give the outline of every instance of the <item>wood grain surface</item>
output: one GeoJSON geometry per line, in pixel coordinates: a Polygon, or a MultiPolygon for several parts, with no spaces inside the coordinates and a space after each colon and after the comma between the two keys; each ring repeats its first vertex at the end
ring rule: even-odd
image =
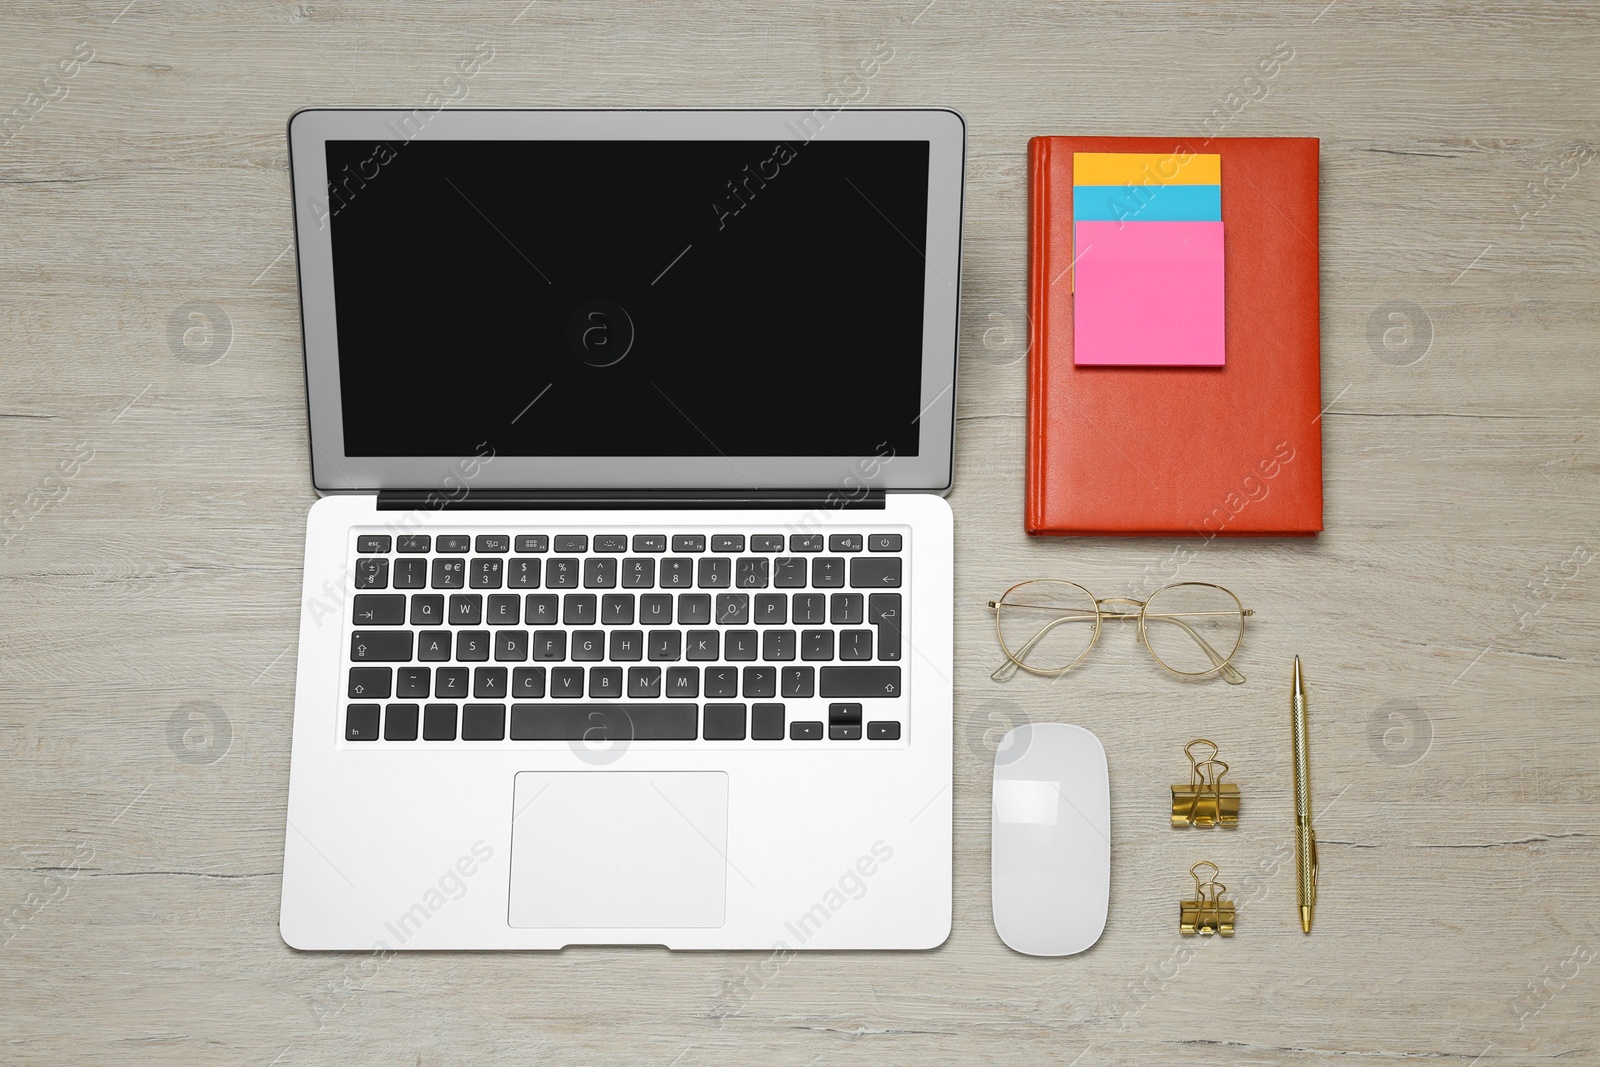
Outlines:
{"type": "MultiPolygon", "coordinates": [[[[908,2],[619,5],[548,0],[445,4],[12,0],[0,13],[0,541],[0,1063],[152,1063],[1017,1064],[1600,1063],[1600,559],[1600,376],[1600,7],[1591,2],[1317,0],[1310,4],[908,2]],[[277,936],[303,525],[310,488],[284,122],[302,105],[418,104],[436,92],[458,105],[811,105],[833,92],[862,104],[953,105],[970,124],[957,463],[955,909],[952,937],[935,952],[806,954],[775,967],[763,955],[586,949],[553,954],[303,954],[277,936]],[[1314,541],[1029,540],[1022,532],[1026,138],[1039,133],[1194,133],[1320,136],[1327,533],[1314,541]],[[1070,960],[1023,958],[998,942],[988,911],[989,766],[1003,729],[1023,721],[1075,721],[1099,733],[1111,758],[1115,847],[1111,921],[1098,946],[1070,960]],[[1257,611],[1240,658],[1249,683],[1182,685],[1155,669],[1124,627],[1108,631],[1089,668],[1058,681],[988,679],[997,651],[983,600],[1023,577],[1066,576],[1112,596],[1153,587],[1173,575],[1226,583],[1257,611]],[[1309,672],[1323,876],[1315,933],[1297,931],[1290,827],[1287,676],[1295,652],[1309,672]],[[1166,787],[1184,775],[1183,742],[1216,738],[1244,791],[1238,832],[1168,830],[1166,787]],[[1240,904],[1237,938],[1181,941],[1174,907],[1198,858],[1216,860],[1240,904]],[[483,44],[494,56],[474,78],[454,77],[457,61],[483,44]],[[862,83],[848,77],[883,44],[893,57],[862,83]],[[1261,59],[1293,52],[1264,77],[1261,59]]],[[[841,266],[838,287],[872,286],[870,259],[841,266]]]]}

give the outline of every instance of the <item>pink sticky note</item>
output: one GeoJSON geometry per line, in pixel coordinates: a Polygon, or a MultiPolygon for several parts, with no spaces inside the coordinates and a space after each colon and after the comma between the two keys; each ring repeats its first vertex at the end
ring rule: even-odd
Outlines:
{"type": "Polygon", "coordinates": [[[1219,221],[1083,221],[1075,224],[1076,264],[1074,268],[1074,362],[1078,365],[1157,365],[1220,366],[1225,364],[1223,223],[1219,221]]]}

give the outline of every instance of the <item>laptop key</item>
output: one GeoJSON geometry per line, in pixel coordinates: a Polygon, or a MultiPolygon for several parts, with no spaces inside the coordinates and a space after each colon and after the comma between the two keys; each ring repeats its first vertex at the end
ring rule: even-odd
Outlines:
{"type": "Polygon", "coordinates": [[[404,662],[412,660],[412,631],[382,630],[378,631],[356,631],[351,634],[350,657],[353,662],[404,662]]]}
{"type": "Polygon", "coordinates": [[[765,557],[741,557],[737,560],[736,583],[737,588],[767,588],[769,577],[769,559],[765,557]]]}
{"type": "Polygon", "coordinates": [[[686,659],[693,661],[713,661],[719,659],[719,632],[714,630],[690,630],[686,636],[686,659]]]}
{"type": "Polygon", "coordinates": [[[359,558],[356,562],[354,575],[355,587],[359,589],[383,589],[388,587],[389,560],[385,557],[359,558]]]}
{"type": "Polygon", "coordinates": [[[784,733],[784,718],[785,706],[780,703],[758,703],[751,706],[750,736],[752,740],[782,740],[784,733]]]}
{"type": "Polygon", "coordinates": [[[584,668],[572,667],[550,668],[550,696],[559,699],[579,698],[583,696],[585,672],[584,668]]]}
{"type": "Polygon", "coordinates": [[[744,740],[746,736],[746,705],[742,703],[729,703],[719,704],[707,703],[704,708],[702,737],[707,741],[724,740],[744,740]]]}
{"type": "Polygon", "coordinates": [[[853,703],[836,703],[829,706],[829,740],[859,740],[862,736],[862,705],[853,703]]]}
{"type": "Polygon", "coordinates": [[[660,568],[660,587],[665,588],[690,588],[693,584],[693,560],[686,557],[663,558],[660,568]]]}
{"type": "Polygon", "coordinates": [[[565,630],[540,630],[533,634],[532,647],[533,659],[540,661],[563,661],[566,657],[567,635],[565,630]]]}
{"type": "Polygon", "coordinates": [[[704,552],[706,547],[706,540],[705,535],[687,535],[682,534],[671,537],[671,548],[673,552],[696,553],[704,552]]]}
{"type": "Polygon", "coordinates": [[[901,561],[897,555],[873,558],[868,555],[859,555],[850,562],[850,589],[898,589],[901,576],[901,561]]]}
{"type": "Polygon", "coordinates": [[[834,645],[834,632],[830,630],[806,630],[801,633],[800,642],[800,658],[809,661],[825,661],[833,659],[834,645]]]}
{"type": "Polygon", "coordinates": [[[819,721],[791,722],[789,734],[790,740],[821,740],[823,733],[823,724],[819,721]]]}
{"type": "Polygon", "coordinates": [[[719,625],[747,625],[749,621],[750,598],[748,594],[737,593],[733,594],[718,594],[716,598],[716,617],[719,625]]]}
{"type": "Polygon", "coordinates": [[[403,625],[405,621],[405,594],[358,594],[354,596],[353,613],[356,624],[372,626],[403,625]]]}
{"type": "Polygon", "coordinates": [[[814,697],[814,668],[807,666],[801,667],[784,667],[781,671],[781,695],[786,699],[798,699],[814,697]]]}
{"type": "Polygon", "coordinates": [[[784,539],[782,535],[776,534],[761,534],[750,536],[750,548],[752,552],[784,552],[784,539]]]}
{"type": "Polygon", "coordinates": [[[549,535],[522,535],[516,537],[514,543],[516,552],[542,553],[547,552],[549,547],[549,535]]]}
{"type": "Polygon", "coordinates": [[[545,587],[553,589],[568,589],[577,588],[581,571],[579,561],[571,559],[553,558],[547,561],[545,567],[545,587]]]}
{"type": "Polygon", "coordinates": [[[838,593],[829,595],[831,623],[836,626],[849,625],[860,625],[864,620],[864,595],[857,593],[838,593]]]}
{"type": "Polygon", "coordinates": [[[823,548],[823,534],[792,534],[789,538],[789,552],[820,552],[823,548]]]}
{"type": "Polygon", "coordinates": [[[694,740],[699,736],[699,709],[696,704],[646,703],[624,703],[607,705],[546,703],[542,704],[513,704],[511,711],[511,737],[515,740],[555,740],[599,742],[614,740],[694,740]]]}
{"type": "Polygon", "coordinates": [[[900,594],[875,593],[869,596],[868,611],[868,621],[877,629],[878,659],[886,661],[898,661],[901,657],[901,637],[902,607],[900,594]]]}
{"type": "Polygon", "coordinates": [[[436,540],[436,550],[442,554],[466,553],[471,551],[471,539],[466,535],[439,535],[436,540]]]}
{"type": "Polygon", "coordinates": [[[863,548],[863,537],[859,534],[835,534],[828,537],[828,548],[829,552],[846,553],[860,552],[863,548]]]}
{"type": "Polygon", "coordinates": [[[482,630],[462,630],[457,632],[456,657],[458,662],[486,661],[489,657],[490,647],[489,632],[482,630]]]}
{"type": "Polygon", "coordinates": [[[357,667],[349,671],[348,697],[370,700],[377,699],[385,699],[391,696],[392,672],[389,667],[357,667]]]}
{"type": "Polygon", "coordinates": [[[389,535],[367,534],[357,536],[357,552],[374,554],[381,553],[388,553],[391,548],[391,539],[389,535]]]}
{"type": "Polygon", "coordinates": [[[558,620],[558,598],[551,594],[529,594],[524,599],[524,621],[531,626],[548,624],[553,626],[558,620]]]}
{"type": "Polygon", "coordinates": [[[844,558],[829,556],[827,557],[815,557],[812,562],[812,586],[816,588],[843,588],[845,575],[844,558]]]}
{"type": "Polygon", "coordinates": [[[413,703],[395,703],[386,705],[384,719],[384,739],[391,741],[415,741],[418,735],[418,705],[413,703]]]}
{"type": "Polygon", "coordinates": [[[700,673],[698,668],[690,667],[686,668],[668,668],[666,676],[666,696],[671,699],[693,699],[699,697],[699,679],[700,673]]]}
{"type": "Polygon", "coordinates": [[[706,668],[704,674],[704,695],[707,699],[736,697],[738,693],[738,669],[733,667],[720,666],[706,668]]]}
{"type": "Polygon", "coordinates": [[[839,646],[839,659],[844,660],[870,660],[872,656],[872,631],[863,629],[840,630],[838,634],[839,646]]]}
{"type": "Polygon", "coordinates": [[[630,625],[634,623],[635,602],[633,594],[607,594],[601,598],[600,622],[605,625],[630,625]]]}
{"type": "Polygon", "coordinates": [[[505,704],[467,704],[463,706],[461,724],[461,739],[465,741],[480,740],[498,741],[505,739],[505,723],[506,713],[505,704]]]}
{"type": "Polygon", "coordinates": [[[499,662],[521,662],[527,660],[529,651],[528,632],[524,630],[507,630],[495,631],[494,659],[499,662]]]}
{"type": "Polygon", "coordinates": [[[647,638],[647,656],[653,662],[675,662],[681,658],[683,632],[676,630],[651,630],[647,638]]]}
{"type": "Polygon", "coordinates": [[[540,560],[536,557],[514,557],[509,561],[506,573],[506,587],[516,589],[538,588],[540,584],[540,560]]]}
{"type": "Polygon", "coordinates": [[[507,694],[508,669],[503,667],[479,667],[474,670],[474,686],[473,697],[480,699],[504,699],[507,694]]]}
{"type": "Polygon", "coordinates": [[[902,548],[902,538],[900,534],[870,534],[867,539],[869,552],[899,552],[902,548]]]}
{"type": "Polygon", "coordinates": [[[642,625],[670,625],[673,620],[673,597],[669,594],[644,594],[639,597],[639,620],[642,625]]]}
{"type": "Polygon", "coordinates": [[[420,698],[424,699],[430,696],[431,676],[431,667],[401,667],[396,670],[394,695],[398,698],[409,699],[420,698]]]}
{"type": "Polygon", "coordinates": [[[745,540],[743,535],[729,534],[720,534],[711,536],[711,551],[716,552],[744,552],[745,540]]]}
{"type": "Polygon", "coordinates": [[[870,740],[899,740],[901,733],[901,724],[897,721],[874,721],[867,724],[866,736],[870,740]]]}
{"type": "Polygon", "coordinates": [[[556,553],[582,553],[588,551],[588,535],[557,535],[554,540],[554,545],[556,553]]]}
{"type": "Polygon", "coordinates": [[[398,589],[415,589],[427,587],[427,559],[416,557],[403,557],[393,561],[392,574],[392,587],[398,589]]]}
{"type": "Polygon", "coordinates": [[[563,600],[563,621],[565,625],[593,625],[596,620],[597,597],[593,594],[567,594],[563,600]]]}
{"type": "Polygon", "coordinates": [[[542,698],[545,694],[546,670],[543,666],[514,668],[512,672],[512,698],[517,699],[525,699],[542,698]]]}
{"type": "Polygon", "coordinates": [[[755,622],[759,625],[784,625],[787,621],[788,597],[783,594],[757,594],[754,599],[755,622]]]}
{"type": "Polygon", "coordinates": [[[571,659],[576,662],[600,661],[605,658],[605,635],[603,631],[595,630],[576,630],[571,633],[571,659]]]}
{"type": "Polygon", "coordinates": [[[698,586],[703,589],[726,588],[730,585],[732,572],[730,560],[726,558],[702,557],[698,565],[698,586]]]}
{"type": "Polygon", "coordinates": [[[628,540],[626,535],[595,535],[594,540],[594,551],[606,553],[621,553],[627,551],[628,540]]]}
{"type": "Polygon", "coordinates": [[[444,624],[444,596],[437,594],[413,594],[411,598],[410,619],[412,625],[423,626],[436,626],[444,624]]]}
{"type": "Polygon", "coordinates": [[[477,625],[481,623],[483,597],[479,594],[454,594],[449,599],[449,624],[454,625],[477,625]]]}
{"type": "Polygon", "coordinates": [[[642,659],[644,647],[644,637],[642,631],[632,629],[611,631],[609,657],[614,662],[633,662],[642,659]]]}
{"type": "Polygon", "coordinates": [[[490,626],[507,626],[519,624],[520,620],[521,596],[514,594],[492,594],[487,597],[487,607],[486,620],[490,626]]]}
{"type": "Polygon", "coordinates": [[[614,588],[617,583],[618,560],[612,558],[590,557],[584,561],[583,576],[585,588],[614,588]]]}
{"type": "Polygon", "coordinates": [[[746,698],[768,698],[776,696],[777,684],[777,667],[745,667],[743,671],[742,692],[746,698]]]}
{"type": "Polygon", "coordinates": [[[724,657],[730,661],[752,661],[757,658],[759,638],[755,630],[733,630],[726,633],[724,648],[724,657]]]}
{"type": "Polygon", "coordinates": [[[510,548],[510,538],[506,535],[490,534],[488,535],[478,535],[475,539],[475,550],[480,553],[493,554],[506,554],[510,548]]]}
{"type": "Polygon", "coordinates": [[[796,632],[788,629],[773,629],[762,632],[763,648],[762,658],[767,661],[791,661],[796,657],[796,632]]]}
{"type": "Polygon", "coordinates": [[[621,571],[623,588],[650,588],[654,587],[655,569],[655,559],[631,557],[623,560],[621,571]]]}
{"type": "Polygon", "coordinates": [[[818,625],[826,623],[826,595],[819,593],[794,593],[792,597],[792,620],[797,625],[818,625]]]}
{"type": "Polygon", "coordinates": [[[431,563],[431,587],[437,589],[456,589],[463,588],[465,584],[465,558],[437,557],[431,563]]]}
{"type": "Polygon", "coordinates": [[[773,570],[772,583],[774,588],[802,588],[806,587],[807,563],[806,557],[777,557],[773,562],[773,570]]]}
{"type": "Polygon", "coordinates": [[[622,697],[623,669],[616,667],[592,667],[589,672],[589,697],[594,698],[616,699],[622,697]]]}
{"type": "Polygon", "coordinates": [[[450,667],[437,669],[435,680],[435,695],[443,699],[461,700],[468,696],[469,672],[467,668],[450,667]]]}
{"type": "Polygon", "coordinates": [[[819,697],[832,697],[889,698],[898,697],[901,692],[901,667],[897,666],[826,666],[819,668],[819,697]]]}
{"type": "Polygon", "coordinates": [[[475,558],[470,562],[469,583],[473,589],[497,589],[501,587],[503,574],[503,561],[496,558],[475,558]]]}
{"type": "Polygon", "coordinates": [[[665,535],[657,534],[635,534],[632,539],[632,550],[636,552],[648,552],[657,553],[666,551],[667,540],[665,535]]]}
{"type": "Polygon", "coordinates": [[[377,741],[379,734],[380,705],[374,703],[370,704],[350,704],[347,708],[347,715],[345,729],[345,738],[349,741],[377,741]]]}
{"type": "Polygon", "coordinates": [[[706,594],[680,594],[678,598],[678,622],[682,625],[705,625],[711,622],[712,597],[706,594]]]}
{"type": "Polygon", "coordinates": [[[418,636],[416,659],[420,661],[448,661],[451,657],[453,638],[450,630],[433,630],[420,632],[418,636]]]}
{"type": "Polygon", "coordinates": [[[627,695],[629,699],[656,698],[661,695],[662,667],[630,667],[627,673],[627,695]]]}
{"type": "Polygon", "coordinates": [[[430,741],[452,741],[456,739],[457,721],[457,706],[453,704],[427,704],[423,710],[423,739],[430,741]]]}
{"type": "Polygon", "coordinates": [[[432,543],[431,535],[415,534],[411,535],[402,535],[397,538],[396,549],[399,553],[414,554],[424,554],[430,551],[432,543]]]}

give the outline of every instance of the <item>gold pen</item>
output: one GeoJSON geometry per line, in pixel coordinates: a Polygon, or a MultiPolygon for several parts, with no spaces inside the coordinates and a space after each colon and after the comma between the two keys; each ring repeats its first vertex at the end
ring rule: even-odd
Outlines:
{"type": "Polygon", "coordinates": [[[1309,769],[1309,750],[1306,691],[1299,657],[1296,655],[1293,666],[1291,704],[1291,723],[1293,748],[1298,889],[1298,901],[1303,932],[1310,933],[1314,905],[1316,901],[1317,857],[1315,834],[1312,826],[1309,769]]]}

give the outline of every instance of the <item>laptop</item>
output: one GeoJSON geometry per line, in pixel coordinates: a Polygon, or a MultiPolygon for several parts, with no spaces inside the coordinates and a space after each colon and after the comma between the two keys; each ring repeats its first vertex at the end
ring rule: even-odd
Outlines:
{"type": "Polygon", "coordinates": [[[952,855],[952,519],[950,511],[965,124],[953,110],[313,110],[299,111],[289,125],[315,503],[308,515],[280,925],[289,946],[321,950],[549,949],[633,943],[680,949],[927,949],[950,932],[952,855]]]}

